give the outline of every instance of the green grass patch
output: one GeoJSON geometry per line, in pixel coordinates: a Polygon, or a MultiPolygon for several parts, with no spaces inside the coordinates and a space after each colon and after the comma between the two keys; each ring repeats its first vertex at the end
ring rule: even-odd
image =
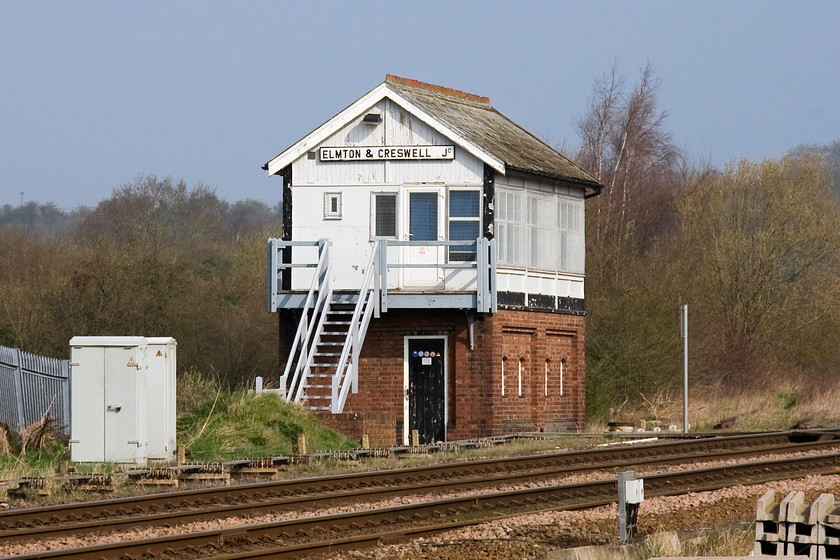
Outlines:
{"type": "Polygon", "coordinates": [[[51,438],[45,443],[43,448],[28,451],[24,453],[18,453],[0,454],[0,472],[4,478],[11,479],[19,477],[39,477],[54,476],[61,462],[69,460],[69,449],[63,444],[51,438]]]}
{"type": "Polygon", "coordinates": [[[178,443],[186,446],[191,460],[207,461],[222,460],[243,457],[260,457],[293,454],[300,433],[306,435],[307,451],[345,450],[357,447],[354,442],[327,427],[303,407],[283,400],[278,395],[269,393],[255,394],[242,391],[234,392],[221,391],[215,397],[199,403],[191,409],[178,415],[178,443]]]}

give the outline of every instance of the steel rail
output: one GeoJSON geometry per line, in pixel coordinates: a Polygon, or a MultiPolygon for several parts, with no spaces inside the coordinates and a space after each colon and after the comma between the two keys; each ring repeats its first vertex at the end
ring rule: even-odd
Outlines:
{"type": "MultiPolygon", "coordinates": [[[[310,546],[323,547],[325,542],[348,537],[347,532],[369,532],[362,537],[370,541],[377,529],[393,536],[417,530],[438,531],[430,527],[422,527],[430,520],[436,525],[446,524],[453,529],[456,521],[471,524],[498,516],[497,510],[509,515],[548,510],[580,509],[604,505],[617,501],[617,483],[615,479],[605,480],[481,494],[382,508],[245,526],[71,549],[48,551],[18,556],[18,560],[58,558],[76,559],[89,558],[153,558],[185,550],[215,550],[226,547],[252,547],[260,545],[266,550],[242,552],[240,558],[267,557],[290,557],[311,553],[310,546]],[[287,543],[279,547],[267,545],[272,539],[287,543]],[[317,541],[310,544],[287,541],[307,539],[317,541]]],[[[644,478],[646,497],[653,497],[724,488],[736,484],[753,484],[817,474],[840,474],[840,453],[777,460],[747,463],[648,476],[644,478]]]]}
{"type": "MultiPolygon", "coordinates": [[[[0,541],[11,542],[101,531],[153,526],[175,525],[197,520],[269,513],[319,506],[323,504],[453,489],[472,489],[561,476],[581,471],[688,461],[700,457],[706,460],[751,456],[761,452],[802,451],[837,445],[838,441],[833,439],[801,444],[773,444],[767,439],[759,446],[760,438],[750,437],[746,449],[727,449],[716,456],[710,456],[707,442],[685,442],[562,453],[401,469],[394,471],[359,473],[307,479],[151,495],[0,512],[0,541]]],[[[732,447],[728,441],[724,447],[732,447]]]]}

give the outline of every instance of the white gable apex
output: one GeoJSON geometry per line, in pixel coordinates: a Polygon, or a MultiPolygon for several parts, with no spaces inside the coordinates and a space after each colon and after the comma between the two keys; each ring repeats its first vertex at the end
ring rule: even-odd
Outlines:
{"type": "Polygon", "coordinates": [[[354,120],[360,117],[383,99],[389,99],[443,135],[451,139],[460,147],[501,174],[505,174],[505,162],[465,138],[429,113],[407,99],[386,82],[383,82],[286,150],[273,158],[264,166],[270,176],[276,174],[308,152],[316,148],[322,143],[354,120]]]}

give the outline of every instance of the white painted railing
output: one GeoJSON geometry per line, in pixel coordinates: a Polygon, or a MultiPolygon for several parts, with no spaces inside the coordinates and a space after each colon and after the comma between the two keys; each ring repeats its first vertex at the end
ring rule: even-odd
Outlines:
{"type": "MultiPolygon", "coordinates": [[[[301,317],[285,368],[284,372],[280,379],[280,392],[283,397],[296,402],[302,398],[304,385],[311,363],[312,354],[315,349],[315,329],[317,325],[322,324],[325,316],[324,312],[331,297],[330,276],[329,242],[323,239],[316,242],[293,242],[270,239],[271,254],[277,255],[280,248],[289,247],[293,245],[318,246],[319,256],[309,290],[301,312],[301,317]]],[[[294,265],[290,263],[279,263],[275,261],[270,265],[275,272],[298,266],[310,267],[313,265],[294,265]]],[[[277,279],[270,276],[270,281],[277,291],[277,279]]]]}
{"type": "Polygon", "coordinates": [[[366,268],[351,322],[335,374],[332,380],[331,412],[336,413],[342,412],[351,387],[355,393],[358,389],[358,370],[361,351],[369,324],[373,317],[379,317],[380,313],[381,289],[382,285],[378,263],[380,256],[379,247],[380,241],[376,241],[366,268]]]}
{"type": "MultiPolygon", "coordinates": [[[[427,241],[419,242],[378,240],[374,242],[371,253],[355,303],[354,310],[338,362],[331,378],[329,408],[332,413],[342,412],[350,391],[358,391],[358,371],[361,351],[371,319],[388,310],[388,276],[390,268],[399,269],[433,268],[444,271],[475,270],[475,310],[481,312],[495,312],[497,307],[495,286],[496,264],[496,241],[482,238],[472,241],[427,241]],[[458,261],[442,263],[400,263],[388,262],[388,246],[408,247],[415,246],[439,247],[458,246],[462,253],[465,247],[475,250],[475,261],[458,261]]],[[[280,384],[280,392],[283,397],[295,402],[306,400],[307,383],[334,294],[331,284],[331,268],[329,254],[329,240],[323,239],[316,242],[297,242],[269,239],[269,263],[270,305],[275,312],[281,304],[282,296],[292,292],[281,288],[283,272],[297,268],[315,268],[306,298],[293,308],[300,309],[301,317],[280,384]],[[280,262],[281,254],[287,262],[292,260],[290,252],[293,246],[318,247],[318,264],[280,262]]]]}

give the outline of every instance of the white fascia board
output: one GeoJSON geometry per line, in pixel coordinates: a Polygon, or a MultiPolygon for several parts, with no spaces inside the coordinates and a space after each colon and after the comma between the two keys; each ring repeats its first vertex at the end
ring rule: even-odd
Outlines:
{"type": "Polygon", "coordinates": [[[267,164],[269,175],[274,175],[306,153],[316,147],[325,140],[355,119],[364,111],[376,104],[383,97],[388,86],[384,82],[363,96],[286,150],[273,158],[267,164]]]}
{"type": "Polygon", "coordinates": [[[505,163],[463,138],[456,132],[401,96],[389,86],[386,81],[379,85],[283,152],[276,156],[267,163],[268,176],[276,174],[303,155],[317,146],[386,97],[393,101],[428,124],[442,134],[452,139],[471,154],[493,168],[498,172],[505,175],[505,163]]]}

